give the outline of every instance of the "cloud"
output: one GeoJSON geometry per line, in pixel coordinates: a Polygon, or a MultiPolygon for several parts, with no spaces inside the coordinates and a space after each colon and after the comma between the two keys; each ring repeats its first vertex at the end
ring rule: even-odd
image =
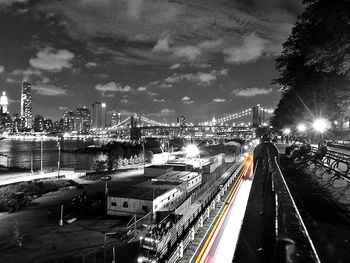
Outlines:
{"type": "Polygon", "coordinates": [[[11,78],[6,78],[6,82],[9,83],[20,83],[21,81],[11,78]]]}
{"type": "Polygon", "coordinates": [[[25,3],[29,1],[30,0],[0,0],[0,7],[1,5],[8,6],[9,6],[15,3],[25,3]]]}
{"type": "Polygon", "coordinates": [[[250,33],[252,34],[246,35],[243,38],[243,42],[241,45],[228,48],[224,50],[224,54],[226,55],[225,60],[225,62],[229,63],[236,64],[244,63],[254,61],[261,57],[263,54],[265,50],[265,46],[267,45],[268,41],[258,36],[254,33],[250,33]]]}
{"type": "Polygon", "coordinates": [[[226,102],[226,99],[216,98],[214,98],[213,101],[215,103],[221,103],[226,102]]]}
{"type": "Polygon", "coordinates": [[[202,54],[202,52],[198,47],[192,46],[181,46],[176,48],[175,49],[173,55],[176,57],[184,58],[190,61],[192,61],[202,54]]]}
{"type": "Polygon", "coordinates": [[[168,68],[171,70],[177,69],[181,67],[181,65],[179,63],[175,63],[177,64],[174,64],[168,68]]]}
{"type": "Polygon", "coordinates": [[[172,115],[176,112],[175,111],[168,108],[165,108],[160,111],[160,116],[167,116],[172,115]]]}
{"type": "Polygon", "coordinates": [[[157,98],[153,99],[153,102],[166,102],[166,100],[164,98],[160,99],[155,99],[157,98]]]}
{"type": "Polygon", "coordinates": [[[166,88],[170,88],[174,85],[167,83],[163,83],[157,86],[160,88],[163,88],[168,89],[166,88]]]}
{"type": "Polygon", "coordinates": [[[218,76],[223,76],[228,74],[228,70],[226,69],[223,69],[219,70],[213,70],[208,73],[199,72],[195,74],[191,73],[181,74],[175,73],[171,76],[165,79],[165,82],[170,83],[178,83],[185,80],[185,81],[189,81],[194,82],[202,86],[206,86],[211,84],[216,80],[218,76]]]}
{"type": "Polygon", "coordinates": [[[131,92],[132,90],[132,89],[129,85],[123,86],[121,84],[113,82],[108,82],[110,83],[102,84],[97,84],[95,87],[96,90],[101,92],[101,95],[105,97],[114,97],[114,93],[117,92],[125,93],[127,92],[131,92]]]}
{"type": "Polygon", "coordinates": [[[50,47],[46,48],[38,51],[35,58],[31,58],[28,63],[34,68],[46,71],[55,72],[59,72],[63,70],[63,68],[71,68],[72,66],[71,62],[75,55],[71,52],[67,50],[62,49],[60,50],[56,50],[50,47]]]}
{"type": "Polygon", "coordinates": [[[190,97],[186,96],[185,96],[181,99],[181,103],[182,102],[185,104],[190,104],[194,103],[193,99],[192,101],[190,97]]]}
{"type": "Polygon", "coordinates": [[[53,85],[41,83],[37,83],[37,84],[32,85],[32,90],[35,90],[37,95],[38,94],[48,96],[54,96],[63,95],[67,95],[67,90],[64,89],[60,87],[53,85]]]}
{"type": "Polygon", "coordinates": [[[38,77],[42,76],[43,72],[37,69],[34,69],[30,67],[26,68],[28,69],[16,69],[10,73],[12,75],[17,77],[17,76],[21,78],[22,79],[18,81],[29,81],[33,75],[38,77]]]}
{"type": "Polygon", "coordinates": [[[95,62],[89,62],[84,65],[88,68],[92,68],[97,67],[97,63],[95,62]]]}
{"type": "MultiPolygon", "coordinates": [[[[158,40],[154,47],[153,46],[152,52],[157,53],[171,53],[173,57],[179,58],[183,58],[188,61],[192,61],[202,54],[200,47],[188,45],[182,46],[180,45],[172,47],[170,45],[170,41],[168,37],[166,37],[158,40]]],[[[175,64],[177,68],[178,67],[180,66],[179,64],[175,64]]],[[[175,68],[170,68],[173,69],[175,68]]]]}
{"type": "Polygon", "coordinates": [[[140,88],[139,86],[137,90],[140,91],[146,91],[147,89],[147,87],[145,86],[140,86],[140,88]]]}
{"type": "Polygon", "coordinates": [[[56,18],[66,22],[65,27],[69,35],[75,39],[84,40],[90,43],[94,42],[93,46],[99,45],[104,48],[99,51],[101,55],[108,55],[112,52],[116,52],[114,56],[108,56],[109,59],[122,64],[140,64],[146,61],[158,61],[161,52],[150,52],[150,48],[145,48],[145,43],[155,43],[154,51],[171,52],[172,56],[164,56],[162,62],[175,64],[180,59],[196,59],[200,56],[202,62],[208,62],[212,53],[220,53],[226,49],[227,61],[237,61],[237,54],[232,50],[240,47],[243,36],[249,35],[249,32],[256,32],[261,38],[269,40],[269,45],[264,47],[267,51],[280,50],[281,44],[288,36],[298,14],[303,10],[302,1],[284,1],[270,0],[262,1],[254,0],[246,1],[242,0],[232,1],[211,1],[193,0],[189,1],[177,0],[172,1],[156,0],[121,0],[117,1],[109,0],[75,0],[62,3],[58,1],[40,1],[34,6],[35,10],[55,13],[56,18]],[[108,44],[107,38],[122,40],[120,44],[112,46],[108,44]],[[128,40],[136,43],[135,47],[130,47],[128,40]]]}
{"type": "Polygon", "coordinates": [[[273,89],[271,88],[262,88],[254,87],[252,88],[248,88],[240,90],[237,89],[232,92],[232,94],[238,96],[249,97],[259,95],[263,95],[267,94],[272,93],[273,89]]]}
{"type": "Polygon", "coordinates": [[[5,67],[2,65],[0,65],[0,74],[4,72],[5,71],[5,67]]]}
{"type": "Polygon", "coordinates": [[[154,47],[152,51],[155,52],[168,52],[170,51],[169,40],[168,38],[162,38],[164,39],[159,39],[154,47]]]}
{"type": "Polygon", "coordinates": [[[67,110],[69,108],[65,106],[59,106],[59,108],[57,109],[62,110],[67,110]]]}

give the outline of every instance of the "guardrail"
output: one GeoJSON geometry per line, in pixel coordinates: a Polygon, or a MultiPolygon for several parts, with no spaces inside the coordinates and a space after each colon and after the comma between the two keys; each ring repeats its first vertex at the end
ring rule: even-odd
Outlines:
{"type": "Polygon", "coordinates": [[[275,203],[275,243],[272,262],[281,263],[288,262],[292,263],[297,262],[304,262],[319,263],[320,261],[312,241],[309,235],[302,218],[291,194],[280,168],[276,156],[271,153],[269,149],[267,150],[268,156],[268,174],[271,175],[272,191],[275,203]]]}

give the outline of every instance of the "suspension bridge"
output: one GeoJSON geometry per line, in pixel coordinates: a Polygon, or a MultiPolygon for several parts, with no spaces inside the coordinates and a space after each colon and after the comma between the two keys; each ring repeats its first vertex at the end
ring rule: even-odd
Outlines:
{"type": "Polygon", "coordinates": [[[129,116],[116,125],[103,129],[99,129],[92,131],[96,134],[107,134],[124,137],[129,135],[131,139],[136,139],[142,137],[157,137],[180,136],[184,137],[188,136],[203,137],[242,137],[251,136],[254,128],[266,125],[273,111],[262,107],[259,104],[254,107],[245,109],[244,110],[226,115],[217,119],[214,118],[197,124],[191,123],[182,124],[178,123],[169,123],[157,121],[141,115],[135,115],[129,116]],[[247,122],[238,122],[244,118],[247,122]]]}

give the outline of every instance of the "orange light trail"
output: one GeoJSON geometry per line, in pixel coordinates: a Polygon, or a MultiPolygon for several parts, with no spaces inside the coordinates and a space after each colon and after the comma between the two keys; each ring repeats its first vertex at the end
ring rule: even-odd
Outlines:
{"type": "Polygon", "coordinates": [[[219,233],[224,222],[230,207],[232,204],[232,202],[238,191],[237,191],[243,179],[243,178],[247,178],[250,176],[246,176],[249,169],[252,165],[252,154],[250,154],[244,163],[245,171],[240,174],[238,179],[235,184],[230,195],[230,196],[223,209],[216,221],[211,232],[210,233],[201,250],[195,262],[196,263],[203,263],[208,261],[209,257],[209,253],[219,233]]]}

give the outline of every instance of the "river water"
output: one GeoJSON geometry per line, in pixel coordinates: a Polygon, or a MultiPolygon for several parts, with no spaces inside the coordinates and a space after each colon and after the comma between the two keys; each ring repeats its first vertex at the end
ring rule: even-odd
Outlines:
{"type": "MultiPolygon", "coordinates": [[[[32,141],[10,140],[4,139],[6,140],[0,140],[0,165],[5,166],[14,166],[31,169],[31,159],[33,159],[33,170],[40,170],[41,141],[32,141]]],[[[66,152],[63,150],[72,150],[84,148],[89,145],[101,145],[103,142],[98,141],[68,140],[62,140],[61,145],[61,168],[72,168],[84,170],[92,169],[95,161],[95,154],[89,153],[76,153],[66,152]]],[[[57,168],[58,153],[57,141],[51,140],[43,141],[43,169],[57,168]]]]}

